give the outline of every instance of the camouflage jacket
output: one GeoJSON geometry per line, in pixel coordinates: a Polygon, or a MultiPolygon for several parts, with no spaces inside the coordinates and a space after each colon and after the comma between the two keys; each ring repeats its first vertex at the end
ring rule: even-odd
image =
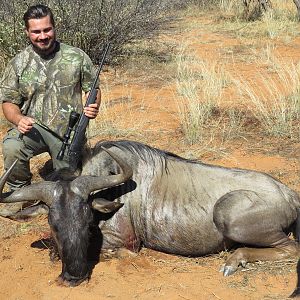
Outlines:
{"type": "Polygon", "coordinates": [[[57,48],[52,57],[44,59],[34,51],[31,45],[15,56],[8,64],[3,75],[2,81],[0,85],[0,101],[13,103],[19,106],[23,114],[33,117],[39,123],[41,123],[62,137],[65,132],[69,119],[70,111],[74,110],[81,113],[83,108],[82,101],[82,91],[87,92],[89,91],[96,74],[90,59],[82,50],[62,43],[58,43],[57,48]]]}

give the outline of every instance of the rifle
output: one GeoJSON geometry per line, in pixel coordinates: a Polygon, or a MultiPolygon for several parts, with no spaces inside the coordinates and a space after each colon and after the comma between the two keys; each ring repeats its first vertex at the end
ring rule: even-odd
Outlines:
{"type": "MultiPolygon", "coordinates": [[[[81,156],[82,150],[86,140],[85,134],[86,132],[86,128],[89,122],[89,118],[83,112],[80,114],[74,111],[72,111],[70,115],[69,122],[66,132],[64,135],[63,142],[62,146],[57,156],[57,160],[62,160],[67,146],[69,146],[68,154],[70,159],[70,165],[72,169],[76,170],[78,166],[81,156]],[[77,124],[72,140],[70,144],[68,142],[71,136],[73,129],[76,124],[77,124]]],[[[109,42],[105,48],[103,56],[90,91],[86,102],[84,106],[85,107],[89,106],[90,104],[95,103],[98,91],[96,87],[99,77],[101,71],[107,54],[110,47],[110,43],[109,42]]]]}

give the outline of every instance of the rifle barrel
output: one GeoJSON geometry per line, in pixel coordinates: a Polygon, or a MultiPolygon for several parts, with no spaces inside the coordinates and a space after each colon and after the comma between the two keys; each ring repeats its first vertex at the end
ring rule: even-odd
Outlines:
{"type": "MultiPolygon", "coordinates": [[[[72,140],[69,146],[68,154],[70,158],[73,165],[70,167],[77,168],[84,143],[85,143],[85,136],[86,128],[89,122],[89,118],[82,112],[80,115],[72,140]]],[[[100,73],[104,64],[106,56],[110,48],[110,44],[109,42],[105,48],[103,56],[98,69],[88,97],[86,102],[84,106],[85,107],[93,103],[95,103],[98,92],[96,86],[99,79],[100,73]]]]}

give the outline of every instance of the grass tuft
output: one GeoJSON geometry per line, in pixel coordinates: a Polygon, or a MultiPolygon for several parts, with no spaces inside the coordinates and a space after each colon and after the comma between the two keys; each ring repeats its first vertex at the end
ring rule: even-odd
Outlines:
{"type": "Polygon", "coordinates": [[[223,93],[223,89],[227,82],[227,78],[223,69],[217,62],[212,62],[212,63],[197,59],[193,55],[187,54],[187,45],[180,50],[177,56],[177,71],[176,84],[179,97],[177,101],[179,122],[185,139],[188,144],[193,144],[199,142],[203,139],[203,134],[205,127],[215,112],[219,110],[219,104],[223,93]]]}
{"type": "Polygon", "coordinates": [[[248,108],[252,110],[253,115],[260,121],[261,125],[267,134],[279,137],[285,137],[299,140],[299,129],[298,131],[300,112],[300,65],[292,62],[288,62],[278,59],[273,62],[274,73],[270,74],[259,75],[256,82],[250,82],[243,79],[236,81],[237,88],[242,92],[242,100],[248,108]]]}

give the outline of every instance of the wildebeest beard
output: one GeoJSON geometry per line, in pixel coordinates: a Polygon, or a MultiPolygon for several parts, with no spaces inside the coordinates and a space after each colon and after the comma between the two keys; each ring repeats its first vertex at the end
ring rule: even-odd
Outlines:
{"type": "Polygon", "coordinates": [[[88,263],[88,250],[90,234],[90,229],[93,219],[93,214],[89,204],[84,200],[70,190],[68,184],[62,184],[63,192],[59,198],[53,203],[49,211],[48,221],[52,232],[53,237],[57,245],[59,255],[62,261],[62,271],[58,279],[59,283],[71,286],[75,286],[79,284],[90,276],[90,269],[88,263]]]}

